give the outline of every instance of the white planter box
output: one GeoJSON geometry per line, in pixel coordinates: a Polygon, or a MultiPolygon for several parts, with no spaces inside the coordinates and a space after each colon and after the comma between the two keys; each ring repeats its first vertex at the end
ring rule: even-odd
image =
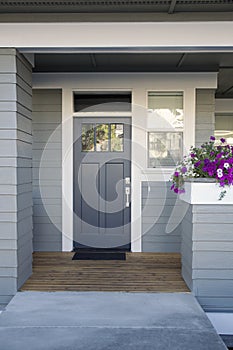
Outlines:
{"type": "Polygon", "coordinates": [[[180,194],[180,199],[188,203],[193,204],[216,204],[220,205],[223,204],[228,205],[226,204],[232,205],[233,203],[233,186],[228,187],[228,186],[223,188],[218,186],[220,185],[219,184],[213,183],[205,183],[185,182],[184,186],[185,192],[186,193],[180,194]],[[224,190],[226,190],[226,193],[223,199],[219,201],[220,193],[224,190]]]}

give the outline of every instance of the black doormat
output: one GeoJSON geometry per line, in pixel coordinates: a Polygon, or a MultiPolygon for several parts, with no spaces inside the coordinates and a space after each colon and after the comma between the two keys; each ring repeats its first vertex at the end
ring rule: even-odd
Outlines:
{"type": "Polygon", "coordinates": [[[113,251],[95,250],[80,250],[76,252],[73,257],[72,260],[126,260],[126,253],[121,251],[113,251]]]}

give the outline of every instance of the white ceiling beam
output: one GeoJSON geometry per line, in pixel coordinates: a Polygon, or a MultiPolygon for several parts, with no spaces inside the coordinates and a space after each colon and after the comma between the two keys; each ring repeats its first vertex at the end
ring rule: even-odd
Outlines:
{"type": "Polygon", "coordinates": [[[110,51],[119,50],[126,51],[139,50],[140,52],[149,50],[156,51],[169,51],[188,52],[189,50],[204,51],[221,49],[227,51],[232,50],[233,46],[233,21],[227,21],[225,22],[180,22],[126,23],[21,23],[0,23],[0,47],[4,48],[9,47],[25,49],[43,49],[52,50],[58,48],[62,50],[70,49],[71,50],[87,51],[91,48],[92,52],[102,50],[110,51]]]}

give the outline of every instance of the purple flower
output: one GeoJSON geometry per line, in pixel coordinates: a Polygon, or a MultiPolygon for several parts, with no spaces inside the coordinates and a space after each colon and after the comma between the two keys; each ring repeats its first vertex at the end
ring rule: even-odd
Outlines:
{"type": "Polygon", "coordinates": [[[219,140],[223,143],[227,142],[226,141],[226,139],[222,138],[219,140]]]}
{"type": "Polygon", "coordinates": [[[193,153],[190,154],[191,158],[195,158],[193,157],[197,156],[193,153]]]}
{"type": "Polygon", "coordinates": [[[175,187],[175,185],[173,184],[170,189],[173,190],[175,187]]]}
{"type": "Polygon", "coordinates": [[[181,171],[183,174],[187,172],[187,167],[182,167],[181,171]]]}
{"type": "Polygon", "coordinates": [[[215,172],[214,171],[213,169],[212,169],[208,171],[208,174],[211,178],[213,176],[215,172]]]}
{"type": "Polygon", "coordinates": [[[194,166],[196,167],[200,166],[201,162],[202,161],[199,161],[195,163],[194,166]]]}
{"type": "Polygon", "coordinates": [[[176,171],[174,174],[175,177],[179,177],[179,172],[176,171]]]}
{"type": "Polygon", "coordinates": [[[178,194],[179,191],[177,187],[176,189],[175,187],[174,192],[178,194]]]}
{"type": "Polygon", "coordinates": [[[215,141],[215,137],[214,136],[210,136],[210,140],[213,141],[215,141]]]}

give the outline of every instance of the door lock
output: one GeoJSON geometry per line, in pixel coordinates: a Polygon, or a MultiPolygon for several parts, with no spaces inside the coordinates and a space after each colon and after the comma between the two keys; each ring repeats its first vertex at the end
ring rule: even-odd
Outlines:
{"type": "Polygon", "coordinates": [[[131,181],[130,177],[126,177],[125,180],[125,185],[130,185],[130,181],[131,183],[130,179],[131,181]]]}

